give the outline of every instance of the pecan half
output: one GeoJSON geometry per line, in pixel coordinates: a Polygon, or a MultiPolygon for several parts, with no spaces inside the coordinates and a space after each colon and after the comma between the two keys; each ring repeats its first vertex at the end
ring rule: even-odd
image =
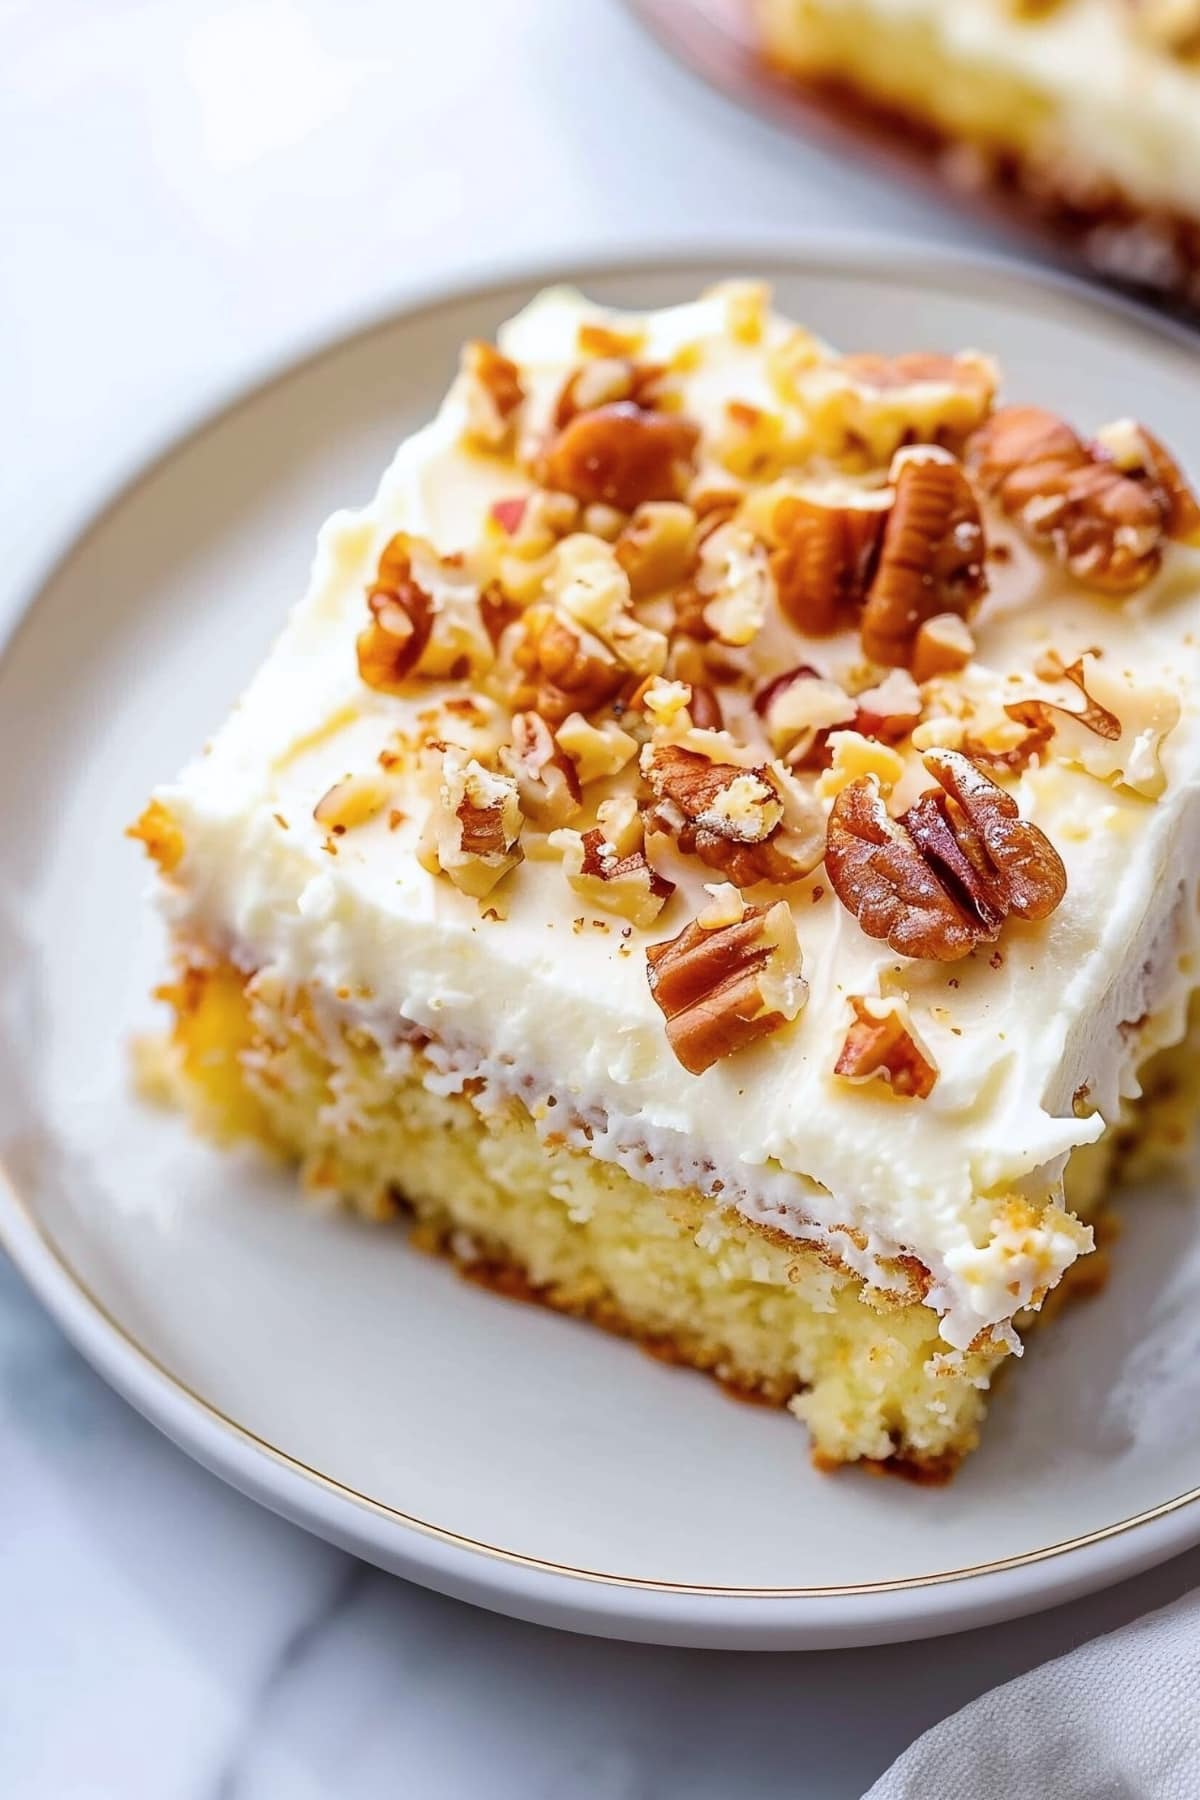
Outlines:
{"type": "Polygon", "coordinates": [[[839,488],[785,497],[776,504],[771,524],[776,546],[769,559],[781,610],[796,628],[812,636],[828,635],[844,623],[847,609],[861,603],[867,591],[891,501],[889,494],[839,488]]]}
{"type": "Polygon", "coordinates": [[[538,480],[544,485],[570,494],[585,503],[601,502],[630,513],[646,501],[683,500],[693,468],[701,428],[684,416],[644,410],[629,401],[620,401],[579,414],[555,434],[538,463],[538,480]]]}
{"type": "Polygon", "coordinates": [[[1157,571],[1173,503],[1158,483],[1125,473],[1101,447],[1086,445],[1064,421],[1038,407],[1002,408],[969,440],[968,463],[979,482],[1033,540],[1048,543],[1067,569],[1079,580],[1105,591],[1126,594],[1147,583],[1157,571]]]}
{"type": "Polygon", "coordinates": [[[920,628],[935,615],[949,611],[965,614],[986,589],[984,529],[975,496],[958,463],[929,454],[903,460],[895,478],[895,501],[885,527],[877,565],[861,620],[862,649],[871,660],[890,666],[907,666],[920,628]]]}
{"type": "Polygon", "coordinates": [[[782,900],[769,908],[749,907],[737,923],[709,930],[695,920],[673,939],[647,948],[647,971],[652,997],[665,1015],[668,1040],[681,1065],[695,1076],[795,1018],[807,997],[807,985],[801,977],[801,957],[790,907],[782,900]]]}
{"type": "Polygon", "coordinates": [[[880,1076],[898,1097],[924,1099],[931,1093],[938,1075],[937,1065],[918,1038],[903,1002],[896,998],[880,999],[851,995],[848,1001],[855,1015],[835,1064],[834,1073],[847,1081],[862,1083],[880,1076]]]}
{"type": "Polygon", "coordinates": [[[891,819],[874,778],[852,780],[836,797],[827,828],[826,869],[836,894],[869,936],[883,939],[900,954],[941,961],[959,960],[978,943],[993,940],[1010,913],[1029,920],[1044,919],[1058,906],[1066,890],[1066,874],[1057,852],[1037,827],[1022,818],[1014,800],[967,757],[953,750],[930,750],[923,760],[942,788],[925,793],[899,820],[891,819]]]}

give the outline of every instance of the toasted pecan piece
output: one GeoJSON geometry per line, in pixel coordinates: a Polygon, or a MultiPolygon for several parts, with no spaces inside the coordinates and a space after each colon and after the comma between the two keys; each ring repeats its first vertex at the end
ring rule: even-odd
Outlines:
{"type": "Polygon", "coordinates": [[[784,886],[803,878],[822,859],[817,803],[801,792],[783,770],[721,763],[678,745],[653,743],[642,752],[642,770],[657,802],[647,817],[648,829],[669,834],[684,854],[693,855],[741,889],[763,883],[784,886]]]}
{"type": "Polygon", "coordinates": [[[589,713],[613,700],[625,685],[629,673],[600,639],[550,605],[534,605],[526,611],[520,622],[512,657],[517,668],[529,681],[531,707],[553,726],[566,719],[572,712],[589,713]]]}
{"type": "Polygon", "coordinates": [[[897,998],[879,999],[854,995],[848,998],[854,1017],[835,1064],[834,1073],[845,1080],[861,1084],[879,1076],[898,1097],[926,1099],[935,1085],[939,1070],[914,1029],[905,1004],[897,998]]]}
{"type": "Polygon", "coordinates": [[[628,355],[610,354],[594,356],[573,370],[564,383],[555,402],[553,422],[556,429],[560,430],[582,414],[616,402],[628,402],[643,410],[654,410],[661,400],[666,368],[660,364],[643,364],[628,355]]]}
{"type": "Polygon", "coordinates": [[[564,873],[573,891],[594,906],[625,918],[641,929],[651,925],[675,891],[675,885],[650,865],[642,846],[640,820],[632,831],[622,820],[616,829],[601,824],[581,834],[573,831],[556,832],[549,841],[562,852],[564,873]],[[612,829],[616,842],[607,833],[612,829]]]}
{"type": "Polygon", "coordinates": [[[413,576],[410,538],[402,532],[392,537],[381,555],[374,584],[366,595],[372,622],[357,638],[357,657],[360,676],[367,685],[382,692],[396,692],[413,673],[429,641],[433,625],[433,597],[413,576]]]}
{"type": "Polygon", "coordinates": [[[1056,851],[1036,825],[1022,818],[1014,800],[967,757],[953,750],[930,750],[923,760],[942,788],[925,793],[898,819],[891,819],[874,778],[851,781],[836,798],[829,818],[825,862],[833,890],[869,936],[886,940],[900,954],[941,961],[959,960],[979,943],[993,940],[1010,913],[1029,920],[1043,919],[1056,909],[1066,890],[1066,873],[1056,851]]]}
{"type": "Polygon", "coordinates": [[[551,829],[562,825],[579,811],[581,791],[576,765],[560,746],[548,723],[535,711],[518,711],[512,717],[512,743],[500,750],[502,768],[515,779],[522,815],[538,825],[551,829]]]}
{"type": "Polygon", "coordinates": [[[754,710],[762,719],[772,748],[790,768],[819,766],[825,755],[825,747],[830,731],[856,719],[857,704],[838,683],[820,675],[811,665],[803,664],[778,674],[754,696],[754,710]]]}
{"type": "Polygon", "coordinates": [[[630,514],[644,502],[683,500],[693,468],[701,428],[685,416],[642,409],[630,401],[617,401],[577,415],[555,434],[539,461],[537,475],[543,485],[572,495],[585,504],[601,502],[630,514]]]}
{"type": "Polygon", "coordinates": [[[960,466],[950,458],[928,453],[901,461],[895,479],[895,500],[884,529],[877,567],[869,589],[861,623],[863,650],[870,659],[888,666],[908,666],[920,628],[940,612],[965,614],[986,589],[984,531],[975,495],[960,466]]]}
{"type": "Polygon", "coordinates": [[[466,394],[468,439],[481,447],[493,450],[504,449],[510,444],[516,417],[525,397],[518,366],[491,344],[482,340],[471,340],[462,350],[461,365],[466,394]]]}
{"type": "Polygon", "coordinates": [[[743,767],[713,760],[692,750],[671,744],[652,744],[643,751],[642,770],[656,799],[673,803],[687,822],[724,839],[744,843],[763,842],[781,821],[783,809],[779,794],[766,767],[743,767]]]}
{"type": "Polygon", "coordinates": [[[523,822],[515,779],[490,771],[453,746],[441,753],[437,793],[417,857],[431,873],[444,873],[462,892],[477,898],[485,897],[524,858],[519,841],[523,822]]]}
{"type": "Polygon", "coordinates": [[[870,352],[849,354],[839,359],[835,366],[863,386],[881,392],[931,385],[951,387],[968,397],[983,413],[990,404],[996,388],[995,368],[987,358],[968,352],[954,354],[926,351],[913,351],[891,356],[870,352]]]}
{"type": "Polygon", "coordinates": [[[375,579],[366,596],[372,623],[358,636],[356,648],[360,676],[368,686],[389,693],[404,691],[409,678],[458,679],[485,672],[495,660],[491,609],[463,568],[461,557],[441,557],[426,540],[401,531],[390,538],[381,555],[375,579]]]}
{"type": "Polygon", "coordinates": [[[1181,718],[1180,700],[1173,691],[1153,684],[1140,686],[1090,655],[1061,670],[1058,678],[1071,682],[1084,698],[1082,707],[1065,707],[1038,697],[1010,703],[1004,708],[1009,717],[1026,727],[1030,740],[1038,736],[1042,749],[1053,736],[1062,759],[1076,764],[1100,779],[1116,778],[1124,785],[1152,800],[1160,796],[1166,785],[1166,774],[1161,761],[1161,746],[1181,718]]]}
{"type": "Polygon", "coordinates": [[[649,501],[638,507],[617,538],[614,548],[616,559],[628,578],[633,597],[638,598],[674,587],[690,575],[696,563],[696,515],[690,507],[680,501],[649,501]]]}
{"type": "Polygon", "coordinates": [[[768,908],[748,907],[738,922],[710,929],[695,920],[674,938],[647,948],[647,973],[653,998],[666,1017],[668,1040],[679,1062],[695,1076],[795,1018],[807,996],[807,986],[801,976],[801,957],[791,910],[782,900],[768,908]]]}
{"type": "Polygon", "coordinates": [[[1200,503],[1175,458],[1162,442],[1144,426],[1132,419],[1121,419],[1103,428],[1097,433],[1096,442],[1123,473],[1143,482],[1155,492],[1163,512],[1165,533],[1171,540],[1194,545],[1200,541],[1200,503]]]}
{"type": "Polygon", "coordinates": [[[1126,474],[1105,449],[1085,444],[1065,421],[1038,407],[1001,408],[970,438],[967,461],[978,481],[1033,540],[1048,543],[1067,569],[1079,580],[1104,591],[1126,594],[1144,585],[1158,570],[1169,521],[1181,503],[1146,474],[1126,474]]]}
{"type": "Polygon", "coordinates": [[[860,491],[841,486],[804,495],[787,495],[776,504],[771,524],[776,546],[769,559],[781,609],[796,628],[812,636],[828,635],[844,623],[847,610],[861,603],[866,594],[880,544],[891,496],[874,491],[860,491]]]}

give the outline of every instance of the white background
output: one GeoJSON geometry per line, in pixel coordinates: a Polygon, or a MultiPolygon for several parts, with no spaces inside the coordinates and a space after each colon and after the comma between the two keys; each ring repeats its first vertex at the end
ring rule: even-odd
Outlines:
{"type": "MultiPolygon", "coordinates": [[[[0,0],[0,546],[0,629],[65,529],[176,425],[269,363],[445,274],[606,247],[833,229],[969,238],[964,223],[741,114],[677,70],[613,0],[0,0]]],[[[800,1796],[852,1800],[914,1735],[985,1686],[1168,1598],[1200,1579],[1200,1552],[1098,1599],[1031,1621],[929,1645],[811,1657],[754,1658],[652,1650],[571,1639],[482,1615],[364,1570],[233,1496],[154,1435],[79,1364],[0,1258],[0,1795],[5,1800],[276,1800],[595,1796],[597,1800],[800,1796]]]]}

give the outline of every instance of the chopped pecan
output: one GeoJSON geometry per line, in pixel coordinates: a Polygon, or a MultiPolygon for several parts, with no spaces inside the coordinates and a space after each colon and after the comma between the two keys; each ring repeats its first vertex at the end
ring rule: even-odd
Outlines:
{"type": "Polygon", "coordinates": [[[391,537],[381,556],[374,582],[366,597],[372,621],[358,637],[356,649],[360,676],[368,686],[389,693],[403,691],[410,676],[459,679],[488,670],[494,659],[494,646],[478,591],[456,560],[440,557],[427,542],[404,532],[391,537]]]}
{"type": "Polygon", "coordinates": [[[851,783],[867,776],[874,776],[887,791],[902,778],[905,763],[897,750],[879,739],[868,737],[852,729],[832,730],[827,737],[822,757],[823,768],[817,784],[817,791],[822,798],[832,799],[851,783]]]}
{"type": "Polygon", "coordinates": [[[1165,534],[1174,541],[1195,545],[1200,539],[1200,503],[1174,457],[1162,442],[1135,420],[1123,419],[1102,428],[1097,434],[1097,443],[1123,473],[1141,481],[1153,491],[1163,513],[1165,534]]]}
{"type": "Polygon", "coordinates": [[[776,546],[769,560],[782,612],[798,630],[813,636],[828,635],[844,623],[847,609],[861,603],[867,591],[891,501],[890,493],[855,489],[839,485],[805,494],[784,496],[776,505],[771,524],[776,546]]]}
{"type": "Polygon", "coordinates": [[[629,356],[609,354],[595,356],[572,371],[559,393],[554,407],[553,424],[559,431],[582,414],[594,411],[608,404],[627,402],[642,410],[652,410],[662,402],[665,371],[663,364],[641,364],[629,356]]]}
{"type": "Polygon", "coordinates": [[[694,586],[704,602],[702,616],[706,628],[719,643],[737,647],[750,643],[764,624],[774,592],[766,548],[747,527],[728,521],[703,539],[694,586]]]}
{"type": "Polygon", "coordinates": [[[316,804],[313,813],[314,820],[337,835],[366,822],[382,809],[388,794],[387,786],[378,775],[368,773],[345,777],[327,790],[316,804]]]}
{"type": "Polygon", "coordinates": [[[830,730],[851,722],[857,714],[856,703],[838,683],[823,677],[809,665],[800,665],[775,677],[754,698],[754,708],[763,721],[771,747],[792,769],[820,763],[830,730]]]}
{"type": "Polygon", "coordinates": [[[955,355],[917,352],[891,357],[874,354],[851,355],[826,363],[819,362],[795,375],[792,384],[811,426],[817,449],[834,455],[857,454],[876,464],[885,461],[901,444],[934,443],[954,447],[989,414],[997,383],[997,371],[989,359],[971,351],[955,355]]]}
{"type": "Polygon", "coordinates": [[[535,711],[517,711],[512,718],[512,743],[500,751],[501,766],[515,779],[522,815],[544,829],[560,826],[577,813],[580,806],[580,783],[574,762],[562,749],[547,722],[535,711]]]}
{"type": "Polygon", "coordinates": [[[525,397],[517,365],[491,344],[481,340],[473,340],[464,345],[461,365],[466,399],[467,419],[466,434],[474,443],[491,450],[506,448],[511,441],[516,416],[525,397]]]}
{"type": "Polygon", "coordinates": [[[534,605],[522,617],[512,659],[530,684],[530,705],[553,726],[566,718],[571,712],[589,713],[613,700],[625,685],[629,674],[603,642],[550,605],[534,605]]]}
{"type": "Polygon", "coordinates": [[[641,409],[630,401],[618,401],[578,415],[556,433],[539,462],[538,477],[543,485],[571,494],[584,503],[603,502],[629,514],[646,501],[682,500],[691,476],[701,428],[684,416],[641,409]]]}
{"type": "Polygon", "coordinates": [[[856,695],[856,711],[853,718],[853,729],[861,735],[890,743],[899,743],[911,733],[921,719],[923,707],[921,695],[913,678],[905,669],[893,668],[881,683],[856,695]]]}
{"type": "Polygon", "coordinates": [[[686,822],[721,839],[744,843],[759,843],[767,839],[782,819],[782,802],[767,768],[744,767],[710,760],[705,756],[673,744],[648,744],[642,754],[642,771],[656,799],[674,804],[686,822]]]}
{"type": "Polygon", "coordinates": [[[930,454],[903,459],[895,478],[895,501],[884,529],[877,568],[871,583],[861,621],[863,650],[871,660],[890,666],[908,665],[920,627],[939,612],[965,613],[985,590],[983,527],[974,493],[957,462],[930,454]]]}
{"type": "Polygon", "coordinates": [[[437,795],[418,854],[423,866],[433,873],[444,873],[461,891],[479,899],[486,896],[524,857],[518,840],[523,823],[516,783],[510,776],[495,774],[454,747],[442,754],[437,795]]]}
{"type": "Polygon", "coordinates": [[[719,696],[709,684],[696,682],[689,684],[691,688],[689,711],[697,729],[719,732],[724,729],[724,718],[719,696]]]}
{"type": "Polygon", "coordinates": [[[1054,724],[1042,713],[1037,702],[1028,703],[1030,709],[1027,715],[1023,710],[1026,703],[1017,702],[1005,707],[1006,716],[1024,727],[1024,735],[1011,744],[992,741],[997,734],[990,732],[984,737],[972,730],[963,730],[961,738],[961,749],[977,764],[1015,774],[1023,772],[1036,757],[1042,758],[1054,734],[1054,724]]]}
{"type": "Polygon", "coordinates": [[[673,893],[676,886],[651,867],[639,842],[631,846],[614,844],[599,826],[582,833],[563,831],[554,833],[550,842],[562,851],[564,871],[571,889],[591,904],[624,917],[641,929],[651,925],[673,893]]]}
{"type": "Polygon", "coordinates": [[[127,827],[124,835],[143,844],[147,853],[156,864],[163,875],[169,874],[182,860],[185,850],[185,842],[182,831],[166,806],[160,800],[152,799],[135,822],[127,827]]]}
{"type": "Polygon", "coordinates": [[[1039,697],[1006,704],[1004,711],[1010,718],[1034,732],[1046,731],[1048,737],[1054,730],[1056,721],[1051,715],[1062,714],[1100,737],[1115,741],[1120,738],[1122,730],[1121,721],[1117,715],[1094,700],[1087,690],[1083,658],[1062,669],[1060,678],[1071,682],[1083,696],[1084,706],[1080,709],[1067,709],[1039,697]]]}
{"type": "Polygon", "coordinates": [[[572,760],[579,783],[583,785],[615,775],[631,761],[638,751],[638,741],[613,721],[607,720],[594,725],[578,712],[572,712],[557,728],[555,735],[559,747],[572,760]]]}
{"type": "Polygon", "coordinates": [[[976,653],[974,639],[964,619],[955,612],[934,614],[918,628],[912,651],[911,667],[914,680],[919,684],[943,674],[953,674],[966,667],[976,653]]]}
{"type": "Polygon", "coordinates": [[[897,1096],[926,1099],[936,1083],[938,1069],[926,1048],[920,1042],[904,1004],[897,998],[880,999],[853,995],[848,999],[855,1016],[836,1061],[833,1073],[851,1082],[865,1082],[880,1076],[897,1096]]]}
{"type": "Polygon", "coordinates": [[[676,501],[652,501],[639,506],[616,540],[615,555],[628,579],[633,597],[640,598],[674,587],[690,575],[696,563],[695,529],[697,517],[689,506],[676,501]]]}
{"type": "Polygon", "coordinates": [[[1008,716],[1026,727],[1031,737],[1040,736],[1042,749],[1053,735],[1062,757],[1101,779],[1115,779],[1148,799],[1158,798],[1167,785],[1160,755],[1161,745],[1182,716],[1179,698],[1171,691],[1154,685],[1138,687],[1128,677],[1108,669],[1092,654],[1061,670],[1061,679],[1071,682],[1083,696],[1083,708],[1065,707],[1037,697],[1010,703],[1004,708],[1008,716]]]}
{"type": "Polygon", "coordinates": [[[977,479],[1032,539],[1047,542],[1070,572],[1081,581],[1107,592],[1127,593],[1145,584],[1158,570],[1167,523],[1175,505],[1157,483],[1124,472],[1104,449],[1086,445],[1064,421],[1038,407],[1010,407],[999,410],[970,440],[967,459],[977,479]]]}
{"type": "Polygon", "coordinates": [[[889,816],[874,778],[851,781],[836,798],[828,826],[826,868],[835,893],[869,936],[883,939],[901,954],[943,961],[958,960],[979,943],[993,940],[1010,913],[1032,921],[1050,915],[1066,890],[1066,874],[1057,852],[1037,827],[1022,818],[1014,801],[967,757],[953,750],[930,750],[923,760],[944,791],[930,790],[896,821],[889,816]]]}
{"type": "Polygon", "coordinates": [[[645,344],[645,331],[639,328],[623,329],[601,322],[585,321],[578,328],[576,339],[580,353],[587,356],[635,357],[645,344]]]}
{"type": "Polygon", "coordinates": [[[820,809],[814,799],[789,782],[783,770],[721,763],[676,744],[651,744],[642,751],[642,768],[657,803],[648,816],[649,829],[669,834],[684,854],[693,855],[742,889],[762,883],[784,886],[803,878],[820,861],[823,850],[820,809]]]}
{"type": "Polygon", "coordinates": [[[410,540],[405,533],[393,536],[381,555],[375,582],[366,597],[373,621],[357,638],[357,657],[360,676],[368,686],[384,692],[398,691],[415,668],[431,636],[433,619],[433,597],[413,578],[410,540]]]}
{"type": "Polygon", "coordinates": [[[666,664],[668,644],[664,634],[642,622],[632,610],[630,584],[612,545],[592,535],[577,532],[559,543],[545,585],[546,593],[570,619],[600,639],[626,669],[641,677],[656,676],[666,664]]]}
{"type": "Polygon", "coordinates": [[[673,939],[648,947],[647,970],[652,996],[666,1017],[668,1040],[679,1062],[695,1076],[795,1018],[808,995],[800,972],[802,960],[788,903],[781,901],[768,908],[749,907],[738,922],[710,930],[695,920],[673,939]]]}

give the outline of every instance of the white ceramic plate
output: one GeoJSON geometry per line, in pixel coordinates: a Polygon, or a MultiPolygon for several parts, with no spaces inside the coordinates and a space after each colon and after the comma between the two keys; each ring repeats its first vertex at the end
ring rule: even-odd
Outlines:
{"type": "MultiPolygon", "coordinates": [[[[532,276],[437,299],[333,345],[202,424],[122,492],[55,568],[0,663],[0,966],[5,972],[0,1134],[10,1181],[0,1184],[0,1233],[29,1280],[73,1340],[115,1386],[195,1457],[276,1510],[399,1574],[521,1616],[601,1633],[710,1646],[807,1647],[921,1636],[1034,1609],[1116,1580],[1200,1539],[1200,1362],[1186,1267],[1200,1221],[1186,1194],[1153,1193],[1132,1199],[1109,1292],[1059,1321],[997,1396],[984,1448],[947,1489],[811,1470],[804,1432],[784,1415],[732,1404],[701,1377],[661,1366],[605,1335],[467,1286],[392,1233],[304,1210],[285,1176],[190,1141],[181,1123],[134,1100],[126,1082],[127,1037],[148,1023],[163,950],[142,900],[143,862],[121,834],[154,779],[172,771],[220,720],[303,585],[316,526],[333,507],[368,496],[392,446],[436,405],[464,337],[489,333],[539,285],[532,276]],[[1150,1382],[1174,1358],[1169,1387],[1150,1382]]],[[[872,251],[754,257],[788,310],[849,348],[987,346],[1004,359],[1012,392],[1039,398],[1084,421],[1140,413],[1200,467],[1200,382],[1194,354],[1099,301],[1011,270],[872,251]]],[[[598,299],[638,306],[680,299],[732,270],[728,257],[572,271],[598,299]]]]}

